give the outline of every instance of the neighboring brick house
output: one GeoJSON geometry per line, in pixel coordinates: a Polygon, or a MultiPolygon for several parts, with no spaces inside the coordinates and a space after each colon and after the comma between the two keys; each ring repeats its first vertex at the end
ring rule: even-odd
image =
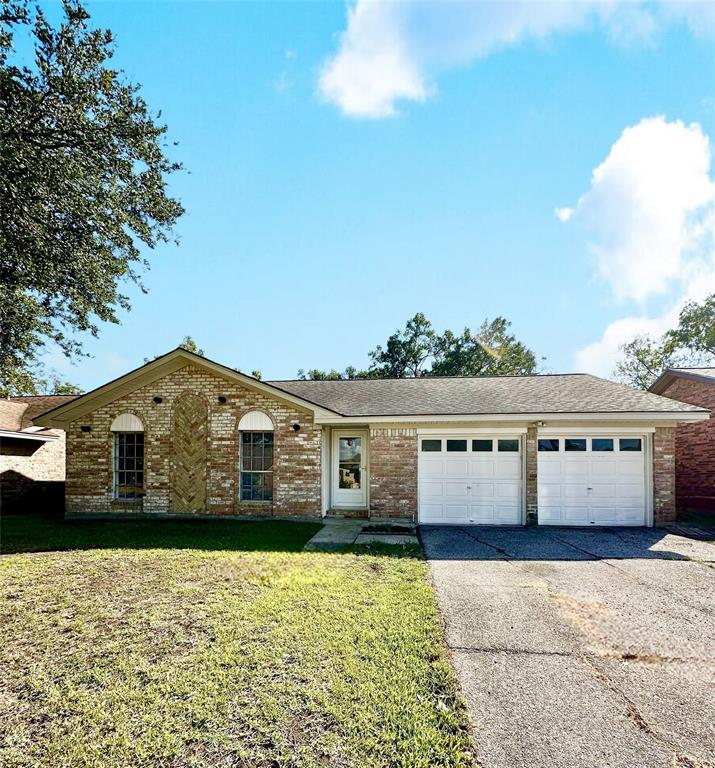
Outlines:
{"type": "Polygon", "coordinates": [[[45,511],[51,511],[53,506],[61,509],[65,476],[65,432],[60,429],[49,429],[34,424],[34,420],[38,415],[75,399],[77,395],[49,395],[45,396],[13,397],[0,400],[0,509],[5,513],[21,509],[25,510],[34,503],[41,503],[46,506],[45,511]]]}
{"type": "MultiPolygon", "coordinates": [[[[697,510],[715,512],[715,420],[679,425],[676,430],[676,503],[679,511],[697,510]]],[[[666,369],[650,388],[650,392],[700,407],[715,412],[715,367],[700,368],[680,368],[666,369]]]]}
{"type": "Polygon", "coordinates": [[[67,431],[67,515],[197,515],[307,517],[342,515],[450,524],[652,525],[672,522],[675,517],[674,437],[677,424],[709,419],[708,411],[584,374],[323,381],[261,381],[180,348],[41,416],[35,423],[67,431]]]}

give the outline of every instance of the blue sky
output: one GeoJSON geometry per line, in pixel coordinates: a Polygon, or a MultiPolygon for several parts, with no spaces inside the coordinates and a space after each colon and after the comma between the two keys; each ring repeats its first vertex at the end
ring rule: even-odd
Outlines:
{"type": "Polygon", "coordinates": [[[439,329],[472,326],[500,314],[512,321],[514,333],[545,359],[544,370],[611,372],[619,344],[637,332],[662,332],[685,301],[715,290],[715,197],[709,156],[715,136],[715,15],[712,5],[622,2],[603,7],[591,2],[504,4],[349,3],[103,2],[88,4],[93,23],[114,30],[118,42],[115,63],[141,84],[151,107],[161,109],[186,171],[173,177],[171,189],[188,211],[178,224],[179,247],[164,245],[151,254],[146,296],[130,288],[134,309],[85,345],[93,357],[72,367],[54,353],[46,358],[55,369],[85,389],[96,386],[173,347],[190,333],[212,359],[272,378],[293,378],[298,368],[365,366],[368,352],[419,310],[439,329]]]}

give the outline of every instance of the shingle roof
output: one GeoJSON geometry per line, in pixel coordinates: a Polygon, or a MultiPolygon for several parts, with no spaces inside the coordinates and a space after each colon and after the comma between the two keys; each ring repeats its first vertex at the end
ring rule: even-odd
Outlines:
{"type": "Polygon", "coordinates": [[[13,396],[8,398],[10,402],[25,405],[22,424],[23,429],[32,425],[34,419],[47,411],[65,404],[77,398],[80,395],[35,395],[33,396],[13,396]]]}
{"type": "Polygon", "coordinates": [[[406,379],[361,379],[330,381],[274,381],[266,383],[345,416],[465,415],[559,413],[670,413],[697,412],[703,409],[619,384],[587,374],[506,376],[494,377],[430,377],[406,379]]]}

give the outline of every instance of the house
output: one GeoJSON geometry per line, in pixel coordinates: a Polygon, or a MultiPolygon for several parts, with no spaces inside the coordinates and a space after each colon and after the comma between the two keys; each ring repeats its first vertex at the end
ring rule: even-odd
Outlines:
{"type": "Polygon", "coordinates": [[[60,429],[50,429],[35,424],[34,419],[40,414],[76,399],[76,395],[14,397],[0,400],[0,509],[6,513],[20,508],[25,509],[34,503],[41,503],[45,510],[62,509],[65,474],[65,432],[60,429]]]}
{"type": "MultiPolygon", "coordinates": [[[[715,421],[681,424],[676,429],[676,503],[679,511],[695,510],[715,512],[715,421]]],[[[700,407],[711,411],[715,410],[715,367],[700,368],[667,368],[650,388],[650,392],[700,407]]]]}
{"type": "Polygon", "coordinates": [[[67,515],[183,514],[305,516],[339,515],[413,520],[422,523],[472,524],[645,525],[670,523],[675,518],[674,438],[677,424],[707,421],[708,410],[583,374],[500,377],[388,379],[333,381],[262,381],[182,349],[177,349],[41,416],[35,423],[67,432],[67,515]]]}

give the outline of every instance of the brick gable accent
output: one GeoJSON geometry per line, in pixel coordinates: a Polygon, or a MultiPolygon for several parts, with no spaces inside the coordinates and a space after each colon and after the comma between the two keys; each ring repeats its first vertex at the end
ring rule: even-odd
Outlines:
{"type": "Polygon", "coordinates": [[[321,429],[314,425],[311,413],[219,376],[199,366],[188,365],[99,408],[70,425],[67,436],[67,514],[71,516],[131,512],[170,514],[171,481],[175,465],[172,432],[173,403],[186,392],[201,393],[208,406],[207,495],[204,511],[210,514],[233,515],[320,516],[321,498],[321,429]],[[242,415],[253,408],[268,412],[275,423],[274,498],[272,502],[242,502],[239,497],[239,458],[240,442],[237,426],[242,415]],[[113,478],[112,461],[113,439],[110,426],[115,416],[125,412],[135,413],[141,419],[145,429],[145,495],[142,502],[120,502],[113,499],[113,478]],[[83,425],[92,427],[90,432],[81,431],[83,425]],[[218,402],[219,395],[226,398],[225,405],[218,402]],[[298,433],[292,428],[295,423],[301,424],[298,433]],[[154,403],[154,396],[161,397],[162,403],[154,403]]]}
{"type": "MultiPolygon", "coordinates": [[[[678,510],[697,509],[715,511],[715,418],[698,423],[678,425],[676,433],[675,444],[676,503],[678,510]]],[[[710,383],[680,378],[675,378],[662,394],[670,398],[702,407],[715,413],[715,381],[710,383]]]]}

